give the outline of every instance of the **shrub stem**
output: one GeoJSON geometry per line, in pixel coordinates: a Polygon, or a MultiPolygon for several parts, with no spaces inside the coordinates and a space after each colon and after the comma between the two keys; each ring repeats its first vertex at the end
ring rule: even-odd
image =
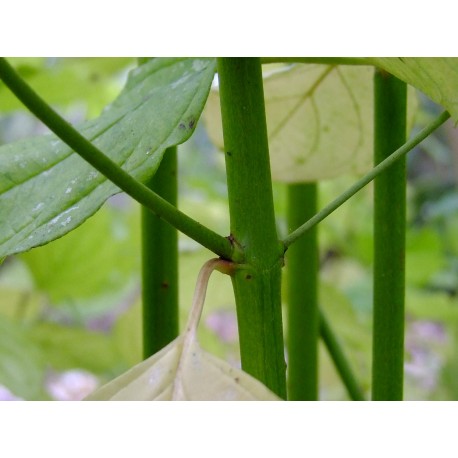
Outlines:
{"type": "Polygon", "coordinates": [[[217,62],[219,79],[231,226],[231,236],[233,243],[240,246],[245,254],[245,267],[236,271],[232,278],[236,301],[241,353],[242,368],[263,383],[280,397],[286,398],[286,385],[281,306],[281,269],[283,261],[283,251],[277,237],[274,213],[270,167],[260,58],[219,58],[217,62]]]}
{"type": "MultiPolygon", "coordinates": [[[[178,336],[178,235],[176,229],[162,220],[147,208],[143,206],[141,211],[142,231],[142,287],[143,309],[143,345],[144,357],[147,358],[161,349],[178,336]]],[[[177,205],[177,147],[166,149],[164,157],[156,173],[146,184],[150,188],[173,205],[177,205]]]]}
{"type": "MultiPolygon", "coordinates": [[[[406,192],[406,169],[405,156],[388,170],[378,176],[374,182],[374,275],[372,391],[372,400],[403,400],[404,328],[405,264],[406,192]]],[[[406,109],[407,89],[405,83],[384,71],[375,70],[374,85],[374,103],[375,121],[374,134],[374,163],[379,164],[389,156],[390,152],[397,148],[405,142],[406,134],[406,109]]]]}
{"type": "MultiPolygon", "coordinates": [[[[318,300],[318,285],[319,255],[317,235],[317,227],[315,226],[289,249],[286,255],[287,287],[287,318],[288,378],[288,400],[318,400],[318,347],[319,325],[318,300]]],[[[317,183],[312,183],[288,184],[288,228],[294,229],[316,213],[317,203],[317,183]]]]}

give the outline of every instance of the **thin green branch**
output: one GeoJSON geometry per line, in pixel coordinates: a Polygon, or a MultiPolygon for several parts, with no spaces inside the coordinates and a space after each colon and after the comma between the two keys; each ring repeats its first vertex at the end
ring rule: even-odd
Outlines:
{"type": "Polygon", "coordinates": [[[369,65],[373,65],[369,59],[365,58],[343,57],[262,57],[261,60],[262,64],[279,63],[295,63],[314,64],[337,65],[365,66],[369,65]]]}
{"type": "Polygon", "coordinates": [[[450,116],[449,112],[445,111],[424,128],[413,138],[407,142],[401,147],[394,152],[354,184],[338,197],[319,212],[313,217],[287,236],[283,241],[285,250],[300,237],[317,224],[323,220],[359,191],[376,177],[394,164],[398,159],[402,157],[410,151],[446,121],[450,116]]]}
{"type": "Polygon", "coordinates": [[[351,399],[355,401],[365,401],[364,396],[362,393],[354,375],[339,343],[324,313],[320,309],[320,333],[324,343],[344,384],[351,399]]]}
{"type": "Polygon", "coordinates": [[[224,258],[238,261],[242,259],[242,254],[238,247],[233,247],[229,240],[217,234],[186,215],[138,181],[97,148],[60,116],[28,86],[4,58],[0,58],[0,77],[9,88],[26,107],[52,131],[85,160],[127,194],[173,226],[216,254],[224,258]]]}

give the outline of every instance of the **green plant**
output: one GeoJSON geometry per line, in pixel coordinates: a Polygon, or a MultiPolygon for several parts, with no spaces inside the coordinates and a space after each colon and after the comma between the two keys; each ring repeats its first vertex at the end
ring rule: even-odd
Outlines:
{"type": "Polygon", "coordinates": [[[319,310],[317,225],[367,184],[376,179],[375,213],[376,243],[373,384],[373,399],[402,399],[403,378],[403,274],[405,202],[405,155],[449,118],[458,119],[457,97],[458,59],[396,58],[350,59],[284,59],[230,58],[208,59],[140,59],[118,98],[97,118],[84,123],[76,129],[64,120],[22,80],[5,59],[0,60],[0,76],[5,84],[55,135],[19,141],[0,147],[0,256],[4,257],[46,244],[70,232],[99,210],[109,196],[123,191],[143,205],[142,249],[144,293],[144,357],[155,353],[178,335],[177,268],[176,229],[235,266],[230,271],[237,311],[242,368],[283,399],[318,399],[318,336],[320,332],[352,399],[364,399],[326,316],[319,310]],[[176,146],[190,138],[203,111],[210,138],[224,149],[231,233],[224,237],[176,208],[176,146]],[[447,110],[405,143],[406,130],[411,127],[415,103],[407,101],[406,83],[423,91],[447,110]],[[317,212],[317,183],[352,171],[365,174],[331,203],[317,212]],[[279,238],[271,180],[288,183],[288,233],[279,238]],[[287,390],[281,300],[282,268],[286,258],[289,308],[286,344],[290,353],[287,390]],[[374,169],[369,168],[373,130],[376,155],[374,169]],[[270,74],[262,75],[262,64],[279,63],[270,74]],[[210,91],[215,71],[219,78],[219,91],[210,91]],[[375,68],[375,106],[372,110],[372,83],[375,68]],[[396,305],[389,314],[382,304],[387,301],[396,305]],[[391,202],[394,183],[397,187],[395,207],[391,202]],[[390,332],[390,347],[383,346],[390,332]],[[384,273],[393,266],[389,279],[384,273]],[[371,112],[376,112],[373,128],[371,112]],[[386,250],[387,246],[396,250],[395,254],[386,250]]]}

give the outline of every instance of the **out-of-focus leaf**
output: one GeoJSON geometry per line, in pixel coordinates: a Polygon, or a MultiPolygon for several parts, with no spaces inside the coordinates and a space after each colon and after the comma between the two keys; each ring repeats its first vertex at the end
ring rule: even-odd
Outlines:
{"type": "MultiPolygon", "coordinates": [[[[118,73],[135,64],[134,58],[116,58],[96,57],[87,58],[80,57],[76,58],[13,58],[9,60],[15,66],[19,74],[28,81],[45,100],[52,105],[67,106],[75,102],[82,102],[86,105],[89,116],[100,114],[100,110],[116,96],[120,89],[114,77],[118,73]]],[[[0,81],[0,112],[6,112],[23,109],[22,103],[0,81]]]]}
{"type": "Polygon", "coordinates": [[[40,349],[41,353],[45,355],[48,365],[55,370],[64,370],[76,368],[84,369],[97,374],[113,371],[117,367],[123,369],[128,365],[120,359],[117,349],[110,335],[89,331],[83,328],[65,326],[52,323],[38,323],[28,330],[28,335],[35,347],[40,349]]]}
{"type": "Polygon", "coordinates": [[[141,303],[137,302],[125,312],[117,319],[113,329],[113,336],[116,347],[123,359],[130,367],[141,362],[142,360],[142,312],[141,303]]]}
{"type": "MultiPolygon", "coordinates": [[[[373,163],[373,67],[343,67],[323,65],[294,65],[278,69],[264,77],[264,89],[272,173],[273,179],[287,183],[313,181],[332,178],[345,174],[367,172],[373,163]]],[[[219,148],[223,149],[223,140],[218,90],[212,90],[203,116],[211,139],[219,148]]],[[[409,125],[412,124],[412,114],[416,106],[416,100],[409,96],[409,125]]]]}
{"type": "Polygon", "coordinates": [[[36,287],[41,291],[46,293],[53,304],[57,304],[70,298],[73,300],[85,298],[91,298],[123,289],[132,276],[139,268],[139,228],[133,226],[132,222],[138,222],[138,216],[133,212],[124,212],[106,206],[84,224],[64,237],[30,251],[21,255],[21,259],[27,264],[34,278],[36,287]]]}
{"type": "Polygon", "coordinates": [[[435,273],[445,266],[443,266],[444,261],[442,251],[442,246],[441,241],[437,233],[431,229],[425,228],[420,230],[408,231],[406,242],[406,279],[407,283],[412,285],[423,286],[429,282],[435,273]]]}
{"type": "Polygon", "coordinates": [[[419,289],[413,288],[406,288],[406,314],[416,319],[422,319],[449,322],[456,322],[458,319],[458,302],[444,293],[431,292],[429,293],[419,289]]]}
{"type": "Polygon", "coordinates": [[[26,331],[16,323],[0,315],[0,385],[4,385],[15,395],[28,400],[36,400],[42,398],[43,392],[42,387],[44,379],[45,367],[45,360],[42,354],[28,337],[26,331]]]}
{"type": "Polygon", "coordinates": [[[139,401],[180,400],[216,400],[223,401],[252,400],[281,400],[261,383],[246,373],[231,366],[226,362],[215,357],[201,349],[196,340],[183,352],[184,334],[176,339],[158,353],[134,367],[124,374],[100,388],[85,399],[90,401],[115,400],[139,401]]]}
{"type": "MultiPolygon", "coordinates": [[[[0,256],[21,252],[42,245],[63,235],[78,226],[99,209],[107,198],[119,192],[118,188],[53,135],[24,140],[0,147],[0,256]]],[[[157,169],[166,148],[184,142],[192,133],[204,106],[215,70],[215,59],[178,59],[156,58],[131,71],[126,85],[118,98],[97,119],[84,123],[80,128],[81,133],[138,180],[143,181],[151,177],[157,169]]]]}
{"type": "Polygon", "coordinates": [[[437,103],[443,106],[451,115],[454,120],[458,122],[458,58],[454,57],[407,57],[403,58],[383,57],[371,58],[373,63],[383,69],[420,90],[437,103]]]}

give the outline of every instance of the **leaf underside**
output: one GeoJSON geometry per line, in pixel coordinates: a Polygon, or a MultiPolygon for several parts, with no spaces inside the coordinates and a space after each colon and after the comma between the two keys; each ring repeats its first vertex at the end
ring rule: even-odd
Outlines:
{"type": "Polygon", "coordinates": [[[458,58],[424,57],[390,58],[377,57],[371,59],[374,64],[413,86],[421,91],[435,102],[441,105],[448,111],[455,122],[458,122],[458,58]]]}
{"type": "MultiPolygon", "coordinates": [[[[284,67],[264,76],[264,90],[272,174],[273,180],[289,183],[314,181],[333,178],[346,174],[361,174],[366,172],[372,167],[373,133],[373,68],[369,66],[345,67],[307,64],[284,67]]],[[[222,150],[223,142],[221,118],[219,110],[219,95],[216,89],[211,91],[208,103],[203,115],[211,140],[222,150]]],[[[409,125],[411,125],[416,103],[415,97],[409,97],[409,125]]]]}
{"type": "Polygon", "coordinates": [[[106,400],[121,401],[165,401],[169,400],[192,401],[207,400],[230,401],[247,401],[266,400],[277,401],[281,400],[261,383],[246,373],[231,366],[226,362],[202,350],[197,341],[193,341],[187,351],[183,352],[184,335],[181,335],[160,351],[146,360],[135,366],[125,373],[97,390],[86,398],[87,401],[102,401],[106,400]],[[179,391],[175,389],[177,383],[180,387],[179,391]]]}
{"type": "MultiPolygon", "coordinates": [[[[108,197],[119,192],[118,188],[76,154],[63,142],[53,135],[19,141],[0,147],[0,257],[28,250],[33,247],[42,245],[62,236],[78,226],[98,210],[108,197]]],[[[216,67],[215,59],[198,59],[156,58],[131,71],[125,87],[117,99],[105,109],[100,117],[79,126],[79,131],[101,150],[138,180],[145,181],[155,173],[167,148],[182,143],[190,137],[203,109],[216,67]]]]}

